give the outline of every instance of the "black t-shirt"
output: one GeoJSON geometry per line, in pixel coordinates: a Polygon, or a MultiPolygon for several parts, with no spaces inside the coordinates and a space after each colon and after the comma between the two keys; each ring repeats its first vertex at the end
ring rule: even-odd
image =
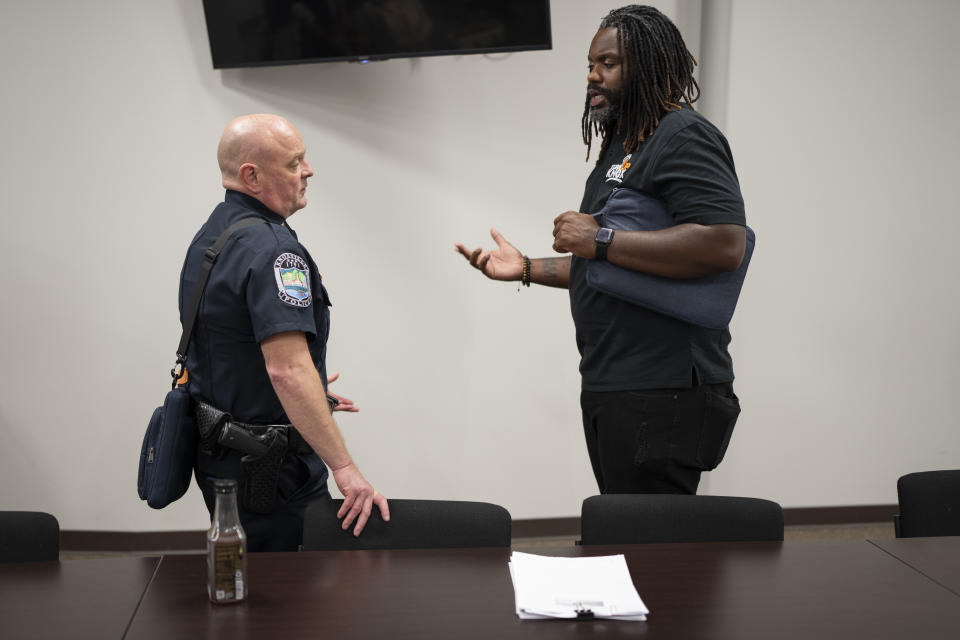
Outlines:
{"type": "Polygon", "coordinates": [[[211,272],[194,327],[187,364],[191,395],[233,415],[238,421],[260,424],[272,424],[289,422],[269,380],[260,346],[264,339],[283,332],[298,331],[305,333],[312,358],[325,384],[325,356],[329,327],[329,299],[314,261],[283,218],[252,197],[228,189],[224,202],[217,206],[190,244],[181,274],[179,297],[182,323],[189,306],[204,253],[228,226],[251,215],[262,218],[267,224],[254,224],[236,231],[224,247],[211,272]]]}
{"type": "MultiPolygon", "coordinates": [[[[688,388],[695,383],[708,384],[733,381],[734,376],[728,346],[731,337],[728,330],[711,330],[676,320],[596,291],[586,284],[585,275],[589,260],[572,256],[569,291],[578,347],[581,357],[582,389],[592,391],[615,391],[662,388],[688,388]]],[[[653,134],[631,155],[624,152],[621,138],[614,138],[587,180],[580,212],[592,214],[600,210],[615,187],[627,187],[662,200],[677,223],[746,225],[743,202],[730,148],[721,132],[693,109],[687,108],[666,114],[653,134]]]]}

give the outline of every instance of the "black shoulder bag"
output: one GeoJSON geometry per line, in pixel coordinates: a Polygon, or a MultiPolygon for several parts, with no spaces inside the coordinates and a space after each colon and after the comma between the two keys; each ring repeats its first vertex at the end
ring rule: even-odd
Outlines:
{"type": "Polygon", "coordinates": [[[199,277],[195,286],[177,352],[175,365],[171,372],[173,389],[167,393],[162,406],[156,408],[151,416],[142,444],[138,473],[138,494],[151,508],[160,509],[182,497],[189,487],[197,450],[198,432],[186,384],[178,385],[178,381],[183,374],[194,324],[210,273],[222,249],[232,234],[242,228],[265,221],[258,217],[248,217],[234,223],[223,232],[212,246],[206,250],[199,277]]]}

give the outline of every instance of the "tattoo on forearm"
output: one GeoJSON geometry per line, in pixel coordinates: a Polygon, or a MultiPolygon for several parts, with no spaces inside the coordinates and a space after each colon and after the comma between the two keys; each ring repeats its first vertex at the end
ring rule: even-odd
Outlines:
{"type": "Polygon", "coordinates": [[[552,281],[556,279],[562,270],[564,259],[560,258],[544,258],[542,264],[543,274],[545,279],[552,281]]]}
{"type": "Polygon", "coordinates": [[[570,257],[563,257],[561,258],[539,258],[531,261],[531,281],[541,285],[560,288],[565,288],[569,285],[570,257]]]}

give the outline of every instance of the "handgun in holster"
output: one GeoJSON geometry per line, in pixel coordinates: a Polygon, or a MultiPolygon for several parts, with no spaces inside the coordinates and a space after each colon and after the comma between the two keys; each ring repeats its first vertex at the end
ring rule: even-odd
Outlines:
{"type": "Polygon", "coordinates": [[[245,454],[241,459],[241,467],[245,476],[245,480],[241,498],[244,508],[255,513],[266,514],[274,512],[280,469],[287,451],[288,439],[286,429],[280,428],[268,427],[262,435],[255,435],[227,421],[221,430],[220,439],[221,445],[237,450],[245,454]]]}
{"type": "Polygon", "coordinates": [[[219,444],[225,447],[239,451],[250,456],[259,457],[266,453],[269,449],[269,445],[266,442],[266,434],[259,436],[254,435],[229,421],[225,421],[219,431],[218,438],[219,444]]]}

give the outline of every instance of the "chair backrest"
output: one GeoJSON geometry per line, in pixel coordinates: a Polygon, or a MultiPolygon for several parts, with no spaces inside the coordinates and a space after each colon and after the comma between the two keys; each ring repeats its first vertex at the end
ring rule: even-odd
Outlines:
{"type": "Polygon", "coordinates": [[[691,542],[747,541],[782,541],[784,529],[782,508],[778,503],[763,499],[738,497],[661,494],[606,494],[588,498],[583,502],[581,517],[581,536],[583,545],[691,542]]]}
{"type": "Polygon", "coordinates": [[[949,536],[960,535],[960,470],[942,470],[911,473],[900,477],[897,483],[899,514],[897,537],[949,536]]]}
{"type": "Polygon", "coordinates": [[[42,561],[57,561],[59,557],[59,524],[56,518],[48,513],[25,511],[0,511],[0,563],[8,563],[42,561]]]}
{"type": "Polygon", "coordinates": [[[390,521],[385,524],[376,506],[359,538],[353,535],[352,530],[344,531],[336,515],[343,500],[319,500],[308,505],[304,518],[303,550],[413,549],[421,548],[508,547],[511,542],[511,516],[505,508],[490,503],[458,501],[391,499],[389,503],[390,521]]]}

